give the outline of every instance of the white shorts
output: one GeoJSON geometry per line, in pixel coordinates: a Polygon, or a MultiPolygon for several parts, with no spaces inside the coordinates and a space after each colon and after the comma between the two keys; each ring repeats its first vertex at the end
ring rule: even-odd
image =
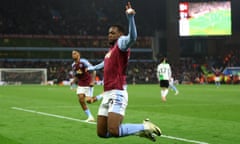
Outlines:
{"type": "Polygon", "coordinates": [[[113,112],[124,116],[125,115],[125,111],[128,104],[128,94],[126,90],[109,90],[111,91],[107,91],[102,94],[103,98],[103,99],[99,107],[98,114],[99,115],[104,116],[108,116],[109,111],[110,112],[113,112]]]}
{"type": "Polygon", "coordinates": [[[127,90],[127,84],[126,84],[124,85],[123,86],[123,90],[127,90]]]}
{"type": "Polygon", "coordinates": [[[215,82],[219,82],[220,80],[220,76],[216,76],[215,78],[215,82]]]}
{"type": "Polygon", "coordinates": [[[77,95],[80,94],[85,94],[85,96],[87,96],[92,97],[93,95],[93,87],[91,87],[85,86],[87,87],[78,86],[76,91],[77,95]]]}

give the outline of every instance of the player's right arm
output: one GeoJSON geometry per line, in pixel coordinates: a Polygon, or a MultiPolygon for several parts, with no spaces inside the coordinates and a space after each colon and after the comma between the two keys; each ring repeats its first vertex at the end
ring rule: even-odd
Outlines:
{"type": "Polygon", "coordinates": [[[216,70],[214,67],[211,67],[212,70],[215,74],[216,70]]]}

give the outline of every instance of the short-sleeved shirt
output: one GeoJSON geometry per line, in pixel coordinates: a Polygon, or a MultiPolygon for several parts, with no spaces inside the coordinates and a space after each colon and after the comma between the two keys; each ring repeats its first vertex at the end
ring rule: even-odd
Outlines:
{"type": "Polygon", "coordinates": [[[167,63],[160,63],[157,68],[157,76],[160,82],[160,80],[169,80],[171,77],[171,68],[169,64],[167,63]]]}
{"type": "Polygon", "coordinates": [[[116,43],[113,47],[110,48],[109,52],[105,55],[104,62],[104,91],[112,90],[114,89],[123,90],[123,85],[126,84],[126,70],[127,68],[130,50],[129,48],[127,51],[121,51],[116,43]]]}
{"type": "Polygon", "coordinates": [[[79,59],[81,60],[77,62],[73,62],[72,65],[72,67],[73,75],[78,78],[78,85],[81,86],[90,86],[90,82],[92,81],[92,78],[89,72],[87,71],[86,70],[87,67],[91,66],[90,62],[85,59],[79,59]]]}

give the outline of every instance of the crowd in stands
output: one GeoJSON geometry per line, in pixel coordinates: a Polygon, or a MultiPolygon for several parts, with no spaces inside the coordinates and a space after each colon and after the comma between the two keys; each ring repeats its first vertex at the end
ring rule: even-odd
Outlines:
{"type": "MultiPolygon", "coordinates": [[[[100,1],[96,0],[72,0],[68,1],[62,0],[46,0],[36,1],[24,0],[20,1],[14,0],[9,0],[7,1],[2,1],[0,7],[0,37],[1,35],[0,45],[5,46],[39,47],[45,46],[76,47],[107,47],[108,45],[106,41],[107,36],[108,26],[112,24],[122,24],[127,31],[128,26],[125,14],[124,15],[125,1],[103,0],[100,1]],[[70,38],[66,38],[66,36],[73,36],[70,38]],[[17,41],[20,37],[21,42],[17,41]],[[94,37],[98,35],[98,39],[94,37]],[[35,41],[41,41],[40,43],[35,41]]],[[[150,43],[149,36],[153,36],[156,29],[159,29],[159,23],[164,23],[154,14],[159,14],[155,8],[150,8],[155,4],[153,3],[143,4],[143,2],[138,2],[135,4],[138,9],[138,13],[139,17],[136,18],[139,38],[134,47],[143,48],[150,47],[150,43]],[[143,16],[151,13],[152,17],[143,16]],[[152,18],[156,17],[158,23],[152,18]],[[144,9],[148,9],[147,13],[144,9]]],[[[158,2],[154,2],[160,6],[158,7],[164,7],[158,2]]]]}
{"type": "MultiPolygon", "coordinates": [[[[125,1],[105,0],[56,0],[42,0],[38,1],[24,0],[10,0],[6,1],[2,1],[0,7],[0,36],[5,35],[11,36],[0,40],[0,46],[9,46],[38,47],[40,42],[43,46],[72,47],[82,47],[86,48],[90,45],[94,48],[107,48],[106,38],[108,25],[119,23],[127,27],[127,21],[124,12],[125,1]],[[12,37],[16,41],[11,41],[12,37]],[[72,38],[66,38],[67,35],[72,38]],[[25,44],[21,38],[24,38],[25,44]],[[49,42],[49,39],[54,40],[49,42]],[[31,36],[37,36],[38,38],[31,36]]],[[[182,58],[174,62],[170,62],[173,73],[173,77],[181,83],[207,83],[208,81],[206,77],[207,73],[212,73],[211,66],[220,66],[224,67],[231,66],[240,66],[240,48],[236,48],[226,50],[225,55],[218,57],[210,57],[192,58],[194,57],[182,58]]],[[[159,18],[165,14],[165,4],[161,5],[159,0],[149,3],[143,1],[139,1],[134,4],[138,8],[137,13],[136,20],[139,38],[133,48],[151,48],[152,41],[149,36],[153,36],[155,30],[164,28],[165,22],[164,18],[159,18]],[[154,7],[154,5],[159,5],[159,7],[154,7]]],[[[0,60],[0,68],[47,68],[48,76],[48,80],[54,80],[58,83],[64,80],[70,79],[71,64],[71,60],[36,60],[32,61],[22,60],[13,61],[5,58],[0,60]]],[[[127,75],[127,80],[129,84],[148,83],[157,83],[156,70],[158,62],[152,60],[149,52],[142,55],[134,51],[131,55],[131,61],[128,68],[127,75]],[[151,61],[140,61],[147,59],[151,61]]],[[[102,57],[104,54],[103,50],[96,53],[91,53],[92,59],[102,57]]],[[[98,75],[102,80],[102,71],[98,71],[98,75]]],[[[91,61],[95,64],[100,61],[91,61]]],[[[84,54],[90,52],[82,52],[84,54]]]]}
{"type": "MultiPolygon", "coordinates": [[[[179,82],[184,84],[199,83],[205,83],[212,82],[207,79],[207,75],[214,74],[210,67],[216,66],[220,66],[224,67],[231,66],[239,66],[240,64],[239,54],[240,50],[235,48],[233,54],[231,49],[231,57],[227,54],[228,58],[228,62],[224,57],[220,62],[219,59],[209,58],[201,58],[197,59],[191,58],[184,58],[180,59],[177,63],[171,64],[174,79],[178,80],[179,82]],[[221,63],[223,65],[218,65],[221,63]]],[[[71,60],[67,61],[10,61],[4,60],[6,61],[0,61],[0,67],[3,68],[47,68],[48,76],[48,80],[55,80],[56,82],[60,82],[64,80],[69,80],[71,77],[70,73],[71,69],[71,65],[72,61],[71,60]]],[[[135,61],[130,63],[127,72],[127,80],[129,84],[150,83],[157,83],[156,73],[156,69],[159,62],[151,61],[152,62],[146,61],[135,61]]],[[[101,69],[97,74],[100,79],[103,79],[101,69]]],[[[93,64],[97,64],[96,60],[93,64]]]]}
{"type": "Polygon", "coordinates": [[[226,66],[231,67],[236,66],[240,66],[240,56],[239,58],[240,54],[240,48],[235,47],[231,49],[225,54],[225,56],[223,62],[226,66]]]}
{"type": "MultiPolygon", "coordinates": [[[[109,25],[117,23],[122,25],[127,26],[127,22],[126,17],[124,14],[124,10],[126,2],[122,1],[108,0],[72,0],[68,1],[64,0],[42,0],[38,1],[24,0],[19,1],[15,0],[1,1],[0,10],[0,34],[23,34],[66,35],[101,35],[105,36],[109,25]]],[[[138,24],[138,33],[143,36],[152,36],[158,25],[155,21],[159,21],[156,10],[160,7],[165,7],[157,1],[153,3],[149,3],[137,2],[134,6],[138,8],[138,14],[140,16],[135,19],[138,24]],[[149,14],[150,12],[152,17],[146,17],[145,15],[149,14]],[[154,8],[154,4],[160,5],[154,8]]]]}

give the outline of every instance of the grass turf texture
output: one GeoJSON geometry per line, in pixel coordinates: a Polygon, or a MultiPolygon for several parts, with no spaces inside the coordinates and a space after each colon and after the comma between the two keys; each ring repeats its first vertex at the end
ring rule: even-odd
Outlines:
{"type": "MultiPolygon", "coordinates": [[[[160,89],[158,85],[128,85],[129,97],[129,104],[124,123],[142,123],[142,119],[149,118],[155,123],[159,125],[162,130],[164,135],[204,142],[212,144],[234,144],[239,143],[240,139],[239,133],[240,125],[240,85],[223,85],[219,88],[216,88],[215,85],[179,85],[178,87],[180,94],[175,96],[173,91],[169,90],[168,101],[162,104],[160,97],[160,89]]],[[[97,137],[96,132],[96,125],[52,117],[35,113],[31,113],[12,109],[12,107],[16,107],[68,117],[85,120],[87,118],[79,105],[74,91],[70,90],[70,88],[65,86],[44,86],[25,85],[21,86],[0,86],[0,144],[7,144],[77,144],[81,143],[96,144],[96,143],[107,144],[119,143],[126,144],[144,144],[151,143],[149,140],[133,136],[121,138],[102,139],[97,137]]],[[[170,139],[165,137],[158,137],[156,143],[167,144],[186,144],[190,142],[170,139]]],[[[99,102],[89,105],[93,114],[96,116],[99,102]]],[[[96,86],[94,94],[98,94],[102,92],[102,86],[96,86]]]]}

